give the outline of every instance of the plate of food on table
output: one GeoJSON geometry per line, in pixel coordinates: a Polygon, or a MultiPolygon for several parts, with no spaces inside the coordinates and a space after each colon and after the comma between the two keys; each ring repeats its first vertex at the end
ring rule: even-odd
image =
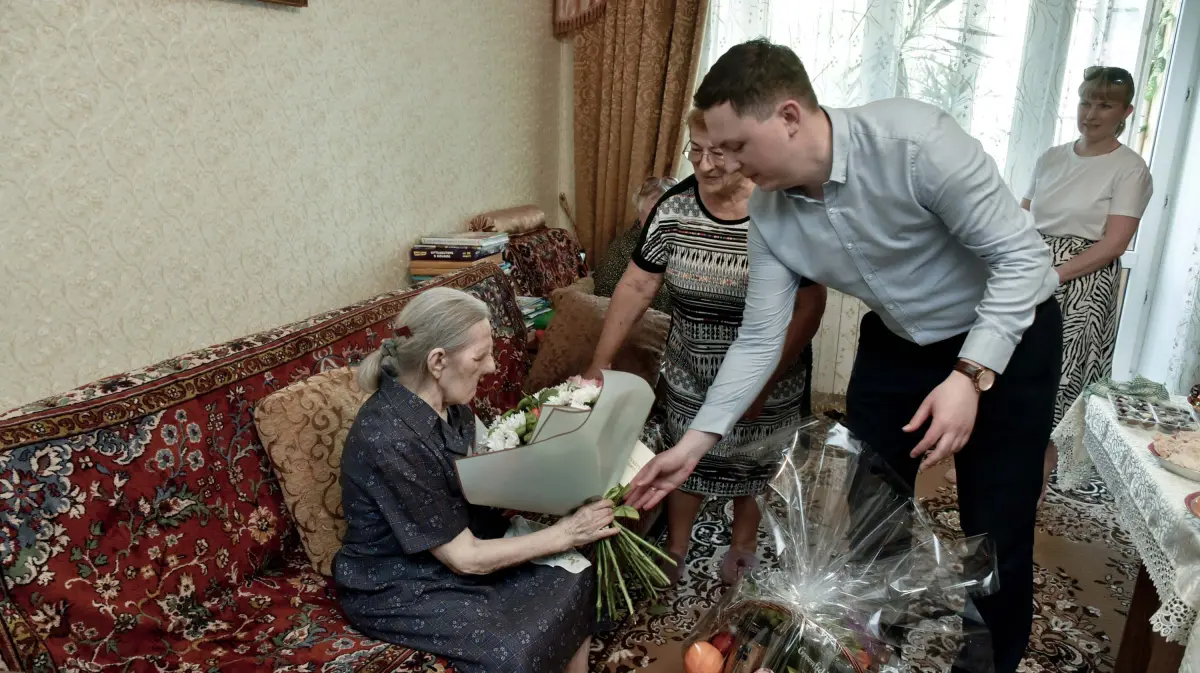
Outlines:
{"type": "Polygon", "coordinates": [[[1170,435],[1157,435],[1154,441],[1149,445],[1149,449],[1161,467],[1187,479],[1200,482],[1200,432],[1192,431],[1185,431],[1170,435]]]}

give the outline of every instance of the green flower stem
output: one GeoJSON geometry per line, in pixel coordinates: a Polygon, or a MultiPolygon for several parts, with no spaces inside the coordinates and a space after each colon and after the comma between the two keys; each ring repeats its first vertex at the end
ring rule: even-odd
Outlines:
{"type": "Polygon", "coordinates": [[[669,584],[669,580],[663,571],[633,542],[627,539],[625,533],[618,536],[618,546],[624,547],[624,553],[632,559],[632,565],[641,573],[643,583],[652,588],[656,584],[664,587],[669,584]]]}
{"type": "Polygon", "coordinates": [[[656,600],[658,595],[658,591],[655,580],[649,575],[641,564],[634,563],[630,565],[636,580],[646,591],[650,596],[651,600],[656,600]]]}
{"type": "Polygon", "coordinates": [[[621,535],[617,535],[616,550],[622,559],[622,566],[629,570],[635,577],[631,577],[639,584],[643,584],[643,575],[642,564],[635,558],[630,556],[629,551],[624,541],[620,540],[621,535]]]}
{"type": "MultiPolygon", "coordinates": [[[[627,590],[623,575],[618,567],[617,569],[616,576],[629,613],[632,616],[634,612],[633,604],[627,590]]],[[[614,566],[615,564],[615,557],[614,559],[614,566]]]]}
{"type": "Polygon", "coordinates": [[[605,557],[606,561],[609,565],[608,574],[608,578],[606,584],[608,609],[608,613],[615,619],[617,617],[616,584],[613,580],[614,575],[619,576],[620,571],[616,563],[610,540],[605,540],[605,544],[607,551],[605,557]]]}
{"type": "Polygon", "coordinates": [[[628,534],[632,540],[642,547],[652,552],[662,559],[667,561],[673,565],[677,565],[676,561],[654,546],[644,540],[627,528],[618,522],[613,521],[615,525],[622,530],[623,534],[628,534]]]}
{"type": "Polygon", "coordinates": [[[603,582],[598,588],[608,612],[611,614],[612,610],[612,601],[610,591],[612,580],[611,572],[608,566],[608,558],[611,553],[609,545],[607,540],[602,540],[599,544],[598,564],[603,575],[603,582]]]}
{"type": "Polygon", "coordinates": [[[604,563],[602,561],[604,553],[604,541],[601,541],[596,550],[597,562],[597,596],[596,601],[597,621],[601,620],[603,600],[603,593],[602,589],[605,581],[604,563]]]}
{"type": "Polygon", "coordinates": [[[640,576],[645,575],[646,563],[648,559],[643,552],[632,543],[623,539],[624,535],[619,535],[617,538],[617,546],[619,551],[627,560],[627,564],[640,576]]]}
{"type": "Polygon", "coordinates": [[[641,549],[634,543],[626,539],[626,534],[617,535],[617,546],[620,551],[628,560],[630,564],[639,570],[643,570],[650,560],[641,549]]]}
{"type": "MultiPolygon", "coordinates": [[[[639,584],[652,600],[657,600],[659,589],[669,587],[669,579],[656,561],[655,557],[676,566],[675,561],[655,546],[645,540],[618,521],[613,521],[620,534],[600,541],[596,546],[597,580],[597,618],[601,619],[605,612],[615,620],[622,616],[623,606],[632,617],[634,609],[630,588],[639,584]]],[[[604,498],[613,502],[616,507],[621,507],[624,497],[629,490],[627,486],[615,485],[604,494],[604,498]]],[[[616,518],[637,518],[626,513],[616,518]]]]}

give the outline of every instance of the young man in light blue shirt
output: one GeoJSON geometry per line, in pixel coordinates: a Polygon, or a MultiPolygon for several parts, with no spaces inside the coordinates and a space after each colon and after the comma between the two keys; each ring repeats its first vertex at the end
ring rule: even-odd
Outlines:
{"type": "Polygon", "coordinates": [[[1048,249],[982,147],[942,111],[917,101],[894,99],[848,109],[820,108],[799,58],[788,48],[758,40],[733,47],[712,67],[695,96],[723,162],[754,180],[758,188],[750,200],[750,278],[743,324],[698,415],[678,445],[656,457],[635,479],[629,501],[649,508],[685,479],[701,456],[739,419],[774,369],[791,314],[796,289],[803,277],[862,299],[872,311],[864,319],[847,398],[847,425],[886,458],[910,490],[919,470],[952,457],[957,466],[962,528],[967,535],[987,534],[996,545],[1000,591],[977,602],[990,631],[997,673],[1015,671],[1028,643],[1032,620],[1034,524],[1061,365],[1061,314],[1051,298],[1058,282],[1048,249]]]}

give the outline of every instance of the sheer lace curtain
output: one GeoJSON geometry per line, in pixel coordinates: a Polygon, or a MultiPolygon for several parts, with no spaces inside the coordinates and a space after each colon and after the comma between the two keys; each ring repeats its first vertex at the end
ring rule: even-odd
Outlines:
{"type": "MultiPolygon", "coordinates": [[[[1075,137],[1076,90],[1085,67],[1096,64],[1116,65],[1139,73],[1147,13],[1159,11],[1146,0],[804,0],[711,0],[708,30],[700,64],[701,78],[711,63],[733,45],[762,35],[794,49],[804,62],[821,104],[844,108],[898,95],[925,101],[950,112],[990,152],[1018,199],[1030,181],[1035,160],[1045,149],[1075,137]]],[[[859,301],[833,293],[816,344],[815,392],[844,394],[857,344],[858,323],[865,310],[859,301]]],[[[1141,127],[1135,119],[1126,135],[1135,136],[1141,127]]]]}
{"type": "Polygon", "coordinates": [[[1167,383],[1172,390],[1180,394],[1187,394],[1191,387],[1200,384],[1200,239],[1191,254],[1192,263],[1187,272],[1189,287],[1183,299],[1182,319],[1173,346],[1168,372],[1167,383]]]}

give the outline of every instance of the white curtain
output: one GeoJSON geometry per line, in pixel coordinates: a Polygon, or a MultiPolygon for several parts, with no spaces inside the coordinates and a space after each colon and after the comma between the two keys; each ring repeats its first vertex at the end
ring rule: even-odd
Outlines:
{"type": "MultiPolygon", "coordinates": [[[[1158,17],[1161,0],[803,0],[712,0],[700,75],[729,47],[760,35],[791,47],[803,60],[821,104],[843,108],[897,95],[927,101],[951,113],[963,127],[985,145],[1018,198],[1024,194],[1041,151],[1075,137],[1076,90],[1085,67],[1097,64],[1120,66],[1136,74],[1140,73],[1148,15],[1158,17]]],[[[815,392],[844,394],[857,343],[858,323],[864,310],[860,302],[833,293],[816,343],[815,392]]],[[[1139,128],[1135,119],[1126,137],[1139,128]]]]}
{"type": "Polygon", "coordinates": [[[1169,365],[1167,381],[1169,387],[1180,394],[1187,394],[1191,387],[1200,384],[1200,239],[1192,253],[1192,263],[1187,272],[1189,287],[1183,299],[1181,315],[1183,316],[1176,338],[1172,345],[1172,355],[1169,365]]]}

